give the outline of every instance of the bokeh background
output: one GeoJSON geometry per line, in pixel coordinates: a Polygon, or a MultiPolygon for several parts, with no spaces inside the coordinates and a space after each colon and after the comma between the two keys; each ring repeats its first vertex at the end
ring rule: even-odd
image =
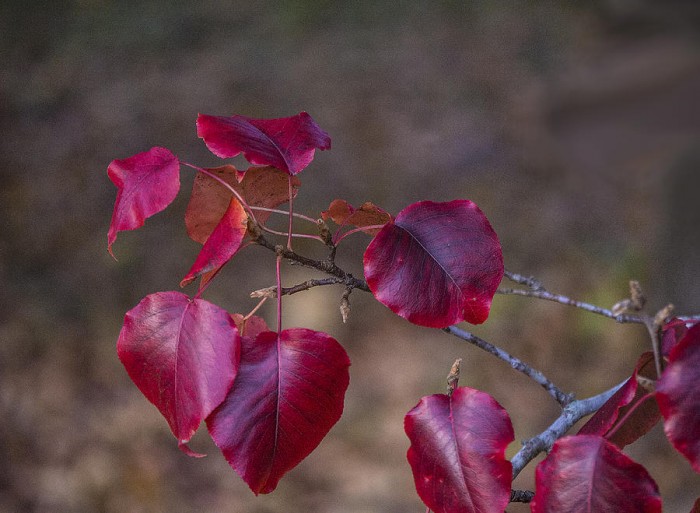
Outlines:
{"type": "MultiPolygon", "coordinates": [[[[296,208],[314,217],[337,197],[358,204],[370,200],[394,213],[416,200],[472,199],[484,210],[502,240],[507,269],[538,278],[551,290],[608,307],[626,295],[629,278],[641,280],[652,310],[672,301],[683,314],[700,312],[700,3],[690,0],[517,1],[343,2],[330,0],[157,2],[92,0],[3,1],[0,10],[0,513],[168,512],[315,513],[422,512],[405,458],[404,414],[424,395],[440,392],[453,359],[464,358],[462,384],[488,391],[511,413],[518,441],[539,433],[558,413],[546,393],[498,361],[441,332],[408,325],[366,294],[354,292],[350,320],[343,326],[337,309],[342,289],[315,289],[285,302],[285,325],[325,330],[344,344],[353,361],[345,414],[317,450],[285,478],[273,495],[254,497],[202,432],[191,444],[209,457],[193,460],[179,452],[164,420],[132,385],[116,357],[115,344],[124,313],[150,292],[176,289],[198,249],[185,235],[182,218],[193,176],[183,167],[180,199],[141,230],[121,234],[115,246],[116,262],[106,254],[106,235],[116,191],[105,174],[108,163],[161,144],[188,161],[209,167],[220,163],[195,136],[196,113],[281,117],[307,110],[333,138],[333,151],[320,153],[304,174],[296,208]]],[[[564,389],[585,398],[623,380],[648,344],[644,331],[536,299],[496,296],[490,321],[474,331],[542,370],[564,389]]],[[[657,430],[627,451],[646,466],[660,486],[668,512],[687,512],[700,492],[700,481],[657,430]]],[[[274,258],[258,247],[238,255],[205,297],[232,311],[246,312],[255,305],[247,293],[273,284],[274,258]]],[[[359,276],[366,237],[358,234],[342,244],[339,261],[359,276]]],[[[287,286],[317,275],[287,266],[283,278],[287,286]]],[[[516,483],[532,490],[531,468],[516,483]]],[[[318,249],[300,244],[298,249],[320,257],[318,249]]],[[[272,324],[275,311],[266,307],[261,313],[272,324]]],[[[517,504],[507,511],[530,511],[517,504]]]]}

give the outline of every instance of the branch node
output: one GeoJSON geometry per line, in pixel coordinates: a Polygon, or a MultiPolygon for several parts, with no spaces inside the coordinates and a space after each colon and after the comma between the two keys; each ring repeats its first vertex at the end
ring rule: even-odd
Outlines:
{"type": "Polygon", "coordinates": [[[653,322],[657,329],[660,329],[667,321],[671,316],[675,308],[673,304],[668,304],[656,313],[655,317],[653,322]]]}
{"type": "Polygon", "coordinates": [[[343,323],[347,323],[349,317],[350,311],[350,305],[349,296],[352,291],[352,287],[348,286],[343,293],[341,299],[340,307],[340,311],[343,323]]]}
{"type": "Polygon", "coordinates": [[[268,287],[256,290],[251,292],[250,295],[251,298],[262,298],[260,297],[269,298],[277,298],[277,293],[276,286],[271,286],[273,287],[268,287]]]}

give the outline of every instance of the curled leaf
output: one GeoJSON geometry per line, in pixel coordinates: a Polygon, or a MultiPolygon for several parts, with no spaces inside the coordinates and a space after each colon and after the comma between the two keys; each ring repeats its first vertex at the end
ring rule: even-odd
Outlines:
{"type": "Polygon", "coordinates": [[[108,234],[108,250],[112,255],[112,246],[116,239],[118,231],[133,230],[143,226],[145,219],[165,209],[176,197],[180,187],[179,174],[179,160],[167,148],[155,147],[147,151],[122,160],[113,160],[108,167],[108,176],[118,190],[108,234]]]}
{"type": "Polygon", "coordinates": [[[199,276],[219,269],[234,256],[240,247],[247,230],[247,215],[241,204],[236,198],[232,197],[228,208],[212,233],[207,239],[190,270],[180,284],[182,288],[199,276]]]}
{"type": "Polygon", "coordinates": [[[700,396],[697,392],[698,383],[700,383],[700,324],[696,324],[688,330],[684,337],[672,349],[669,356],[669,363],[657,383],[656,390],[656,397],[659,407],[664,418],[664,429],[667,437],[675,448],[679,452],[688,460],[695,471],[700,473],[700,410],[700,396]]]}
{"type": "Polygon", "coordinates": [[[330,148],[331,142],[329,135],[318,126],[308,113],[302,112],[296,116],[274,119],[255,119],[239,115],[228,117],[200,114],[197,121],[198,136],[203,139],[210,151],[221,158],[232,158],[242,153],[252,165],[271,166],[286,172],[290,175],[296,175],[312,161],[316,149],[325,150],[330,148]]]}
{"type": "MultiPolygon", "coordinates": [[[[361,228],[368,226],[383,225],[391,220],[391,215],[379,207],[370,202],[366,202],[356,209],[345,200],[337,199],[332,201],[328,209],[322,212],[322,218],[325,220],[332,219],[334,223],[340,226],[349,225],[361,228]]],[[[376,235],[381,228],[370,228],[363,231],[371,235],[376,235]]]]}

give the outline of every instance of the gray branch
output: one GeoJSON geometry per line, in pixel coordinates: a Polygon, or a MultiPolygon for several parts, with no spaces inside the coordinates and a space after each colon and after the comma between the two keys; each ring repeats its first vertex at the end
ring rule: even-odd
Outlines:
{"type": "Polygon", "coordinates": [[[545,431],[523,443],[523,447],[511,460],[513,468],[513,480],[524,467],[539,454],[544,451],[549,451],[557,439],[561,438],[572,426],[582,418],[598,410],[624,383],[624,382],[600,394],[585,399],[572,401],[565,406],[561,414],[545,431]]]}

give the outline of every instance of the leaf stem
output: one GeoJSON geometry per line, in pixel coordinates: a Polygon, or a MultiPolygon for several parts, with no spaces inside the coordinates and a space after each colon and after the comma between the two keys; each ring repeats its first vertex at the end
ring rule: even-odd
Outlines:
{"type": "Polygon", "coordinates": [[[338,229],[336,233],[333,238],[333,244],[336,245],[340,243],[343,239],[352,234],[359,232],[366,232],[366,230],[375,229],[380,229],[386,225],[383,224],[379,225],[371,225],[360,227],[355,228],[347,231],[340,235],[340,230],[342,227],[338,229]]]}

